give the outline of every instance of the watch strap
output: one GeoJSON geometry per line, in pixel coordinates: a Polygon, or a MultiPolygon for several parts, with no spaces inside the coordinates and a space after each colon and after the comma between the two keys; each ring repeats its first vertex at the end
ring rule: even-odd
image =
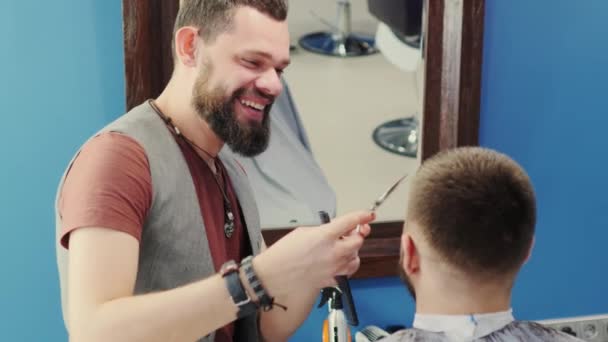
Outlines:
{"type": "Polygon", "coordinates": [[[234,261],[230,260],[223,265],[220,271],[221,275],[225,280],[227,288],[235,304],[239,310],[237,314],[237,318],[242,318],[250,315],[256,312],[259,306],[249,298],[240,280],[238,265],[234,261]]]}

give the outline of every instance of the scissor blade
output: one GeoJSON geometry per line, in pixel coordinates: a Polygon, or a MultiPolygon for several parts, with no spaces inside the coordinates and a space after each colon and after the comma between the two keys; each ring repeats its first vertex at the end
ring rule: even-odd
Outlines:
{"type": "Polygon", "coordinates": [[[407,176],[407,174],[398,179],[385,193],[383,193],[375,202],[372,208],[372,210],[374,210],[382,204],[386,199],[397,187],[407,176]]]}

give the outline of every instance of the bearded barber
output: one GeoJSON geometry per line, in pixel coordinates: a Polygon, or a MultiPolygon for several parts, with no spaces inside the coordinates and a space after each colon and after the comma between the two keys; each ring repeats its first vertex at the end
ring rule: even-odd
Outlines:
{"type": "Polygon", "coordinates": [[[295,230],[266,250],[262,239],[257,210],[244,170],[231,158],[222,158],[221,150],[225,143],[241,155],[252,156],[264,151],[268,141],[268,112],[282,87],[279,77],[289,63],[289,35],[286,21],[287,7],[285,0],[183,0],[173,35],[174,72],[168,85],[157,99],[142,103],[106,127],[85,143],[68,166],[59,187],[56,205],[58,262],[60,274],[64,320],[72,341],[286,341],[308,315],[321,288],[333,285],[335,275],[351,275],[359,266],[358,252],[374,215],[366,211],[340,216],[328,225],[295,230]],[[358,224],[364,224],[362,235],[352,232],[358,224]]]}

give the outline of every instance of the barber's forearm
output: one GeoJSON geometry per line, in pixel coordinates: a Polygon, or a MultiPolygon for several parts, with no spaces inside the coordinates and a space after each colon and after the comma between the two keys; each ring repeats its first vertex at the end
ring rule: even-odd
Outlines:
{"type": "MultiPolygon", "coordinates": [[[[307,279],[298,273],[306,273],[306,264],[302,265],[286,263],[280,258],[269,258],[267,253],[263,252],[253,259],[253,265],[259,279],[271,296],[275,297],[275,303],[288,307],[287,312],[277,305],[268,312],[260,311],[260,329],[265,341],[274,342],[287,341],[290,337],[309,315],[321,290],[307,281],[298,281],[298,279],[307,279]]],[[[246,288],[251,294],[251,289],[248,283],[244,282],[246,288]]]]}
{"type": "Polygon", "coordinates": [[[216,275],[207,279],[182,287],[162,292],[117,299],[101,304],[92,312],[84,317],[71,317],[70,326],[71,342],[90,341],[192,341],[204,336],[236,319],[237,309],[233,302],[221,276],[216,275]]]}
{"type": "Polygon", "coordinates": [[[320,292],[316,289],[306,288],[293,288],[287,295],[282,298],[276,298],[276,302],[287,307],[287,312],[276,305],[271,311],[266,312],[262,312],[260,322],[260,328],[265,340],[270,342],[287,341],[291,335],[293,335],[299,326],[303,323],[310,313],[320,292]]]}

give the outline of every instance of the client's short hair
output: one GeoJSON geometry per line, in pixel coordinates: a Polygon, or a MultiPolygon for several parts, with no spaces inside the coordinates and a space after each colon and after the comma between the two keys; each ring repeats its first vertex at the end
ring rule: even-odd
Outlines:
{"type": "Polygon", "coordinates": [[[455,267],[475,277],[493,277],[516,273],[526,259],[534,235],[536,216],[536,208],[534,191],[528,175],[517,163],[505,155],[485,148],[475,147],[462,147],[442,152],[425,161],[417,171],[411,190],[407,218],[419,226],[425,238],[444,261],[455,267]]]}

